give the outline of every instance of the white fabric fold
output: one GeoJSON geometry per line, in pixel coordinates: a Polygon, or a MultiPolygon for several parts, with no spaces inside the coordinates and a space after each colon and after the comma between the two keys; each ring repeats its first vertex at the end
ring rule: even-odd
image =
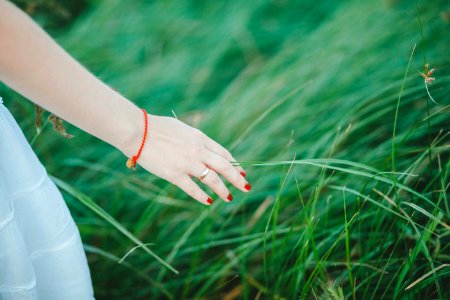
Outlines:
{"type": "Polygon", "coordinates": [[[3,103],[0,96],[0,300],[34,300],[38,299],[45,300],[62,299],[73,300],[94,299],[90,273],[78,229],[60,192],[35,154],[23,134],[15,120],[3,103]]]}

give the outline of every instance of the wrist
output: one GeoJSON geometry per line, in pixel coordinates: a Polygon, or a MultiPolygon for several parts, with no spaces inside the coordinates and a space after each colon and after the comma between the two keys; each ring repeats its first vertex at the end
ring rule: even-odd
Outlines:
{"type": "MultiPolygon", "coordinates": [[[[124,123],[119,125],[122,127],[119,134],[120,138],[116,147],[118,149],[126,156],[130,158],[135,155],[138,151],[142,142],[145,126],[143,111],[135,105],[127,111],[127,116],[124,123]]],[[[148,113],[148,119],[150,116],[148,113]]]]}

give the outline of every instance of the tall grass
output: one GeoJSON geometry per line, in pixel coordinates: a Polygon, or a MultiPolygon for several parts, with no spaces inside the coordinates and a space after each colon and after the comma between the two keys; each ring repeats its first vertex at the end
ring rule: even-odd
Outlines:
{"type": "MultiPolygon", "coordinates": [[[[179,119],[199,128],[230,150],[247,171],[253,190],[245,195],[232,187],[233,203],[217,202],[209,208],[199,205],[176,187],[142,170],[131,174],[124,165],[125,158],[117,151],[73,127],[67,129],[77,137],[64,141],[48,127],[34,140],[34,148],[62,190],[80,229],[88,256],[97,297],[101,299],[197,298],[288,299],[393,299],[442,299],[450,297],[448,286],[450,268],[448,187],[449,183],[450,74],[448,1],[421,1],[417,6],[409,1],[203,1],[115,1],[94,3],[57,41],[102,79],[151,113],[170,116],[175,113],[179,119]],[[426,52],[426,62],[437,68],[435,82],[427,88],[439,104],[429,101],[420,72],[425,68],[421,51],[426,52]]],[[[32,105],[3,87],[1,92],[30,140],[35,137],[32,105]]]]}

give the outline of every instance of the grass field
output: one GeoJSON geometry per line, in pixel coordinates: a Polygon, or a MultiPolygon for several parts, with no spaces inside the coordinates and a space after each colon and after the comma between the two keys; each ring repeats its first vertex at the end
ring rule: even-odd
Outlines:
{"type": "Polygon", "coordinates": [[[141,169],[131,173],[125,166],[125,157],[118,151],[70,125],[66,129],[76,137],[64,140],[47,125],[39,136],[35,133],[33,104],[2,86],[0,92],[38,155],[62,191],[80,230],[88,256],[97,299],[450,299],[449,140],[450,114],[450,3],[446,1],[318,1],[159,1],[116,1],[92,2],[65,30],[53,31],[58,42],[99,77],[152,114],[174,116],[200,129],[230,150],[247,172],[253,190],[245,195],[228,184],[234,197],[232,204],[217,200],[212,207],[206,207],[189,198],[177,187],[141,169]],[[434,83],[427,85],[420,74],[428,62],[436,70],[434,83]]]}

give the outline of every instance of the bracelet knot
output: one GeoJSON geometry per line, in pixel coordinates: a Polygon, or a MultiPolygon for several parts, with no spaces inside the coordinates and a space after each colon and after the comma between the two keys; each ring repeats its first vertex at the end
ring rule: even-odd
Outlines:
{"type": "Polygon", "coordinates": [[[142,140],[140,147],[136,155],[132,156],[132,158],[129,158],[126,163],[127,168],[135,170],[137,161],[140,156],[146,140],[148,128],[148,118],[147,113],[145,109],[141,109],[144,114],[144,124],[145,124],[143,137],[142,140]]]}

